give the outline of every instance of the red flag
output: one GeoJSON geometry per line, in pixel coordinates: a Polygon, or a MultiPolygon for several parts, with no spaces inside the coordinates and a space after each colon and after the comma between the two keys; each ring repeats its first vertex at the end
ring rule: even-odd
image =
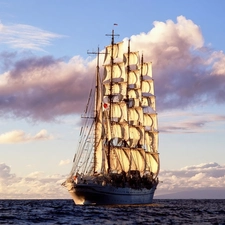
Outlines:
{"type": "Polygon", "coordinates": [[[109,103],[103,103],[103,110],[108,110],[109,108],[109,103]]]}

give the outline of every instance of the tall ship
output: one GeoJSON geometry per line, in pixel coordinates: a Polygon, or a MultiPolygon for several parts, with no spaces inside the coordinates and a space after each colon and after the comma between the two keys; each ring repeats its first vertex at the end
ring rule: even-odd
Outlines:
{"type": "Polygon", "coordinates": [[[152,77],[152,62],[144,62],[144,56],[130,50],[130,40],[126,42],[114,43],[115,35],[113,29],[111,35],[111,44],[105,47],[105,51],[96,52],[97,60],[95,86],[90,92],[87,105],[83,117],[83,125],[80,132],[80,138],[76,152],[73,161],[72,169],[67,179],[63,184],[71,195],[76,205],[95,205],[147,204],[152,203],[153,198],[158,182],[158,176],[160,164],[158,149],[158,129],[156,108],[154,90],[154,81],[152,77]],[[103,67],[99,68],[100,57],[104,57],[103,67]]]}

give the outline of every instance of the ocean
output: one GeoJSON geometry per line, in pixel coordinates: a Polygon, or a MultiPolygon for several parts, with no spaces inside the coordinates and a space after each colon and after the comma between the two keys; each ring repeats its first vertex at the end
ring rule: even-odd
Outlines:
{"type": "Polygon", "coordinates": [[[61,224],[73,224],[78,225],[82,224],[89,225],[93,224],[98,225],[137,225],[160,224],[204,224],[225,225],[225,200],[199,200],[195,199],[183,200],[159,200],[155,199],[153,203],[148,205],[108,206],[75,206],[72,200],[0,200],[0,224],[30,225],[35,224],[44,224],[48,225],[61,224]]]}

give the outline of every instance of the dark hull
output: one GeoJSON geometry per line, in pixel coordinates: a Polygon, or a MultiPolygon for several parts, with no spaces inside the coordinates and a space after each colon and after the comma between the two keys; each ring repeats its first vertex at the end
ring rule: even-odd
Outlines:
{"type": "Polygon", "coordinates": [[[71,185],[68,189],[76,205],[87,205],[91,204],[96,205],[104,205],[137,204],[147,204],[152,203],[153,198],[155,190],[158,184],[154,184],[151,189],[141,188],[143,189],[132,189],[127,187],[123,188],[119,187],[109,186],[108,185],[104,186],[96,184],[71,184],[71,185]]]}

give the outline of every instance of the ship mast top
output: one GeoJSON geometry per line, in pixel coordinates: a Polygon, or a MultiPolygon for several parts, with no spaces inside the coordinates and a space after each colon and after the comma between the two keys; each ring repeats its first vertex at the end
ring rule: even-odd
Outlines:
{"type": "MultiPolygon", "coordinates": [[[[112,29],[112,33],[110,34],[106,34],[106,36],[111,36],[111,47],[112,45],[111,52],[110,62],[111,68],[111,73],[110,86],[109,103],[109,111],[110,125],[112,122],[111,120],[112,116],[112,90],[113,84],[112,80],[113,76],[113,67],[114,63],[113,56],[114,52],[113,54],[114,46],[114,38],[115,36],[119,36],[119,35],[114,33],[114,29],[112,29]]],[[[107,158],[108,164],[108,173],[110,173],[110,166],[111,168],[110,161],[110,140],[108,140],[108,154],[107,158]]],[[[116,26],[118,25],[114,23],[114,26],[116,26]]]]}

